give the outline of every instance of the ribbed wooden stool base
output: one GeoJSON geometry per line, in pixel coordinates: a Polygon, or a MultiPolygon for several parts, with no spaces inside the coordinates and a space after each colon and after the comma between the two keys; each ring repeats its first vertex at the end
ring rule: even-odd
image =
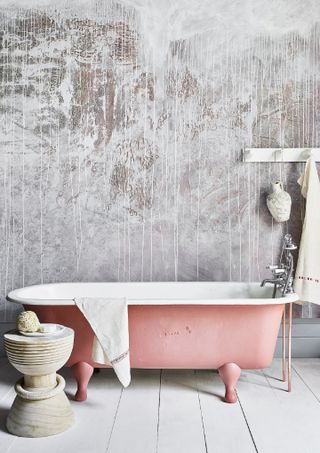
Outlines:
{"type": "Polygon", "coordinates": [[[25,437],[44,437],[60,433],[68,429],[74,422],[74,416],[67,398],[63,390],[65,385],[64,379],[57,374],[57,384],[55,388],[25,390],[20,379],[16,385],[17,395],[11,408],[8,416],[6,425],[9,432],[15,435],[25,437]]]}
{"type": "Polygon", "coordinates": [[[6,424],[8,431],[12,434],[23,437],[45,437],[60,433],[68,429],[74,422],[74,416],[69,402],[64,392],[65,384],[64,378],[55,372],[69,359],[73,345],[74,333],[72,329],[65,328],[61,335],[44,337],[23,337],[13,330],[4,335],[6,351],[11,364],[25,375],[17,381],[15,387],[17,395],[9,412],[6,424]]]}

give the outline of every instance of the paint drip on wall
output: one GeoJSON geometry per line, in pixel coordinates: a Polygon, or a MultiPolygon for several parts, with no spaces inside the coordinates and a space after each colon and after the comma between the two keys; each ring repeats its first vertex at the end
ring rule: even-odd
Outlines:
{"type": "MultiPolygon", "coordinates": [[[[288,2],[236,1],[226,7],[224,2],[182,0],[175,2],[128,0],[124,1],[52,2],[39,0],[27,5],[23,2],[0,2],[0,117],[0,207],[1,211],[0,268],[2,321],[10,319],[12,311],[3,298],[12,288],[44,282],[73,281],[206,280],[260,280],[266,275],[265,266],[277,260],[282,234],[289,230],[299,240],[304,205],[296,181],[303,168],[302,164],[244,164],[240,162],[241,147],[319,146],[320,41],[319,8],[316,2],[288,2]],[[293,199],[293,213],[287,225],[273,224],[264,202],[270,181],[279,178],[284,181],[293,199]]],[[[298,316],[317,316],[316,309],[306,305],[298,316]]]]}

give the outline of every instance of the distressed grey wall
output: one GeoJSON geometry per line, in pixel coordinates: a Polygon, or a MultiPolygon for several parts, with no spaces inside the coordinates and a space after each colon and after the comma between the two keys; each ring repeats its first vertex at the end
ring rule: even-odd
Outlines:
{"type": "MultiPolygon", "coordinates": [[[[130,0],[122,2],[109,1],[29,2],[0,2],[0,144],[0,259],[1,321],[7,321],[14,313],[3,297],[13,288],[43,282],[74,281],[165,280],[261,280],[267,273],[264,267],[277,259],[281,235],[289,229],[299,241],[303,211],[303,204],[296,181],[303,168],[302,164],[244,164],[239,161],[242,146],[319,146],[320,118],[320,7],[316,1],[295,0],[280,2],[260,0],[225,2],[204,0],[154,1],[130,0]],[[264,204],[270,181],[279,178],[284,181],[293,198],[293,212],[289,224],[274,224],[264,204]]],[[[295,310],[297,316],[317,316],[317,311],[310,306],[295,310]]]]}

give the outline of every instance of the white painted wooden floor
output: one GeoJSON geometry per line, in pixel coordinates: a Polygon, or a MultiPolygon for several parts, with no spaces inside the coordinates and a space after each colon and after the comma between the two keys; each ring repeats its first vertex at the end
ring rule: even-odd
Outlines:
{"type": "MultiPolygon", "coordinates": [[[[76,418],[75,426],[63,434],[41,439],[27,439],[15,437],[5,431],[5,420],[14,396],[13,384],[19,375],[4,359],[0,359],[0,453],[23,453],[27,451],[34,453],[206,453],[296,453],[320,453],[320,359],[294,359],[293,391],[290,395],[284,390],[285,386],[280,380],[280,360],[275,360],[271,368],[263,371],[243,371],[238,387],[239,402],[231,406],[220,400],[224,393],[224,388],[216,372],[210,371],[152,371],[134,370],[131,387],[123,390],[110,369],[94,375],[90,383],[88,400],[83,403],[71,402],[76,418]]],[[[76,388],[68,369],[61,372],[67,379],[67,394],[73,394],[76,388]]]]}

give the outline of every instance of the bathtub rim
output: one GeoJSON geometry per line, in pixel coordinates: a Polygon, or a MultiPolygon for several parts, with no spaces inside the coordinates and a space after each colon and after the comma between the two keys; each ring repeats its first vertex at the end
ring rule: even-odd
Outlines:
{"type": "MultiPolygon", "coordinates": [[[[40,298],[22,297],[18,294],[27,288],[39,288],[44,286],[61,285],[69,284],[70,285],[83,285],[87,284],[100,286],[101,285],[129,283],[145,285],[158,285],[170,283],[174,285],[176,283],[187,285],[193,284],[202,285],[210,284],[225,285],[237,283],[249,286],[260,286],[260,282],[247,282],[209,281],[197,282],[193,281],[165,282],[160,282],[155,282],[69,282],[47,283],[27,286],[15,289],[9,292],[6,298],[9,302],[18,304],[31,305],[64,306],[71,306],[76,305],[73,298],[40,298]]],[[[268,305],[287,304],[299,301],[299,297],[295,292],[289,295],[272,298],[218,298],[214,299],[210,298],[183,298],[179,299],[175,298],[145,298],[133,299],[127,298],[128,305],[218,305],[268,305]]]]}

